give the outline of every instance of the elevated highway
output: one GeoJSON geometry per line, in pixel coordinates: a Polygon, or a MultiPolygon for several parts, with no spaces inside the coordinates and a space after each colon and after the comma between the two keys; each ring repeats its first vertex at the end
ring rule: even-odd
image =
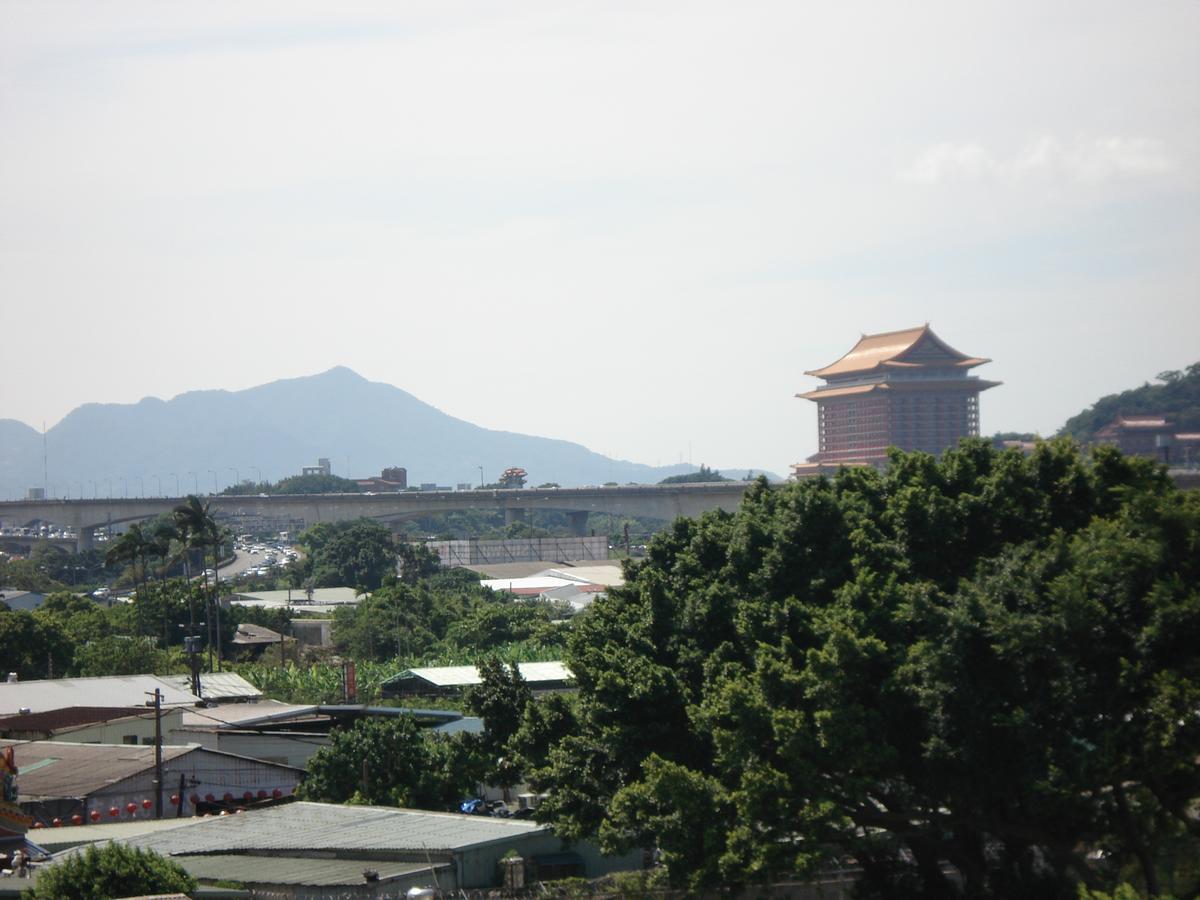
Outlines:
{"type": "MultiPolygon", "coordinates": [[[[670,520],[680,516],[695,517],[711,509],[736,510],[751,482],[708,483],[544,489],[514,489],[363,494],[340,494],[212,496],[203,498],[214,514],[284,519],[301,519],[309,526],[321,522],[335,522],[365,517],[385,522],[465,510],[491,510],[503,512],[507,522],[525,519],[531,510],[567,512],[576,534],[586,534],[587,514],[600,513],[670,520]]],[[[79,550],[91,546],[97,528],[147,519],[170,511],[185,498],[93,499],[0,502],[0,525],[19,528],[46,522],[75,531],[79,550]]]]}

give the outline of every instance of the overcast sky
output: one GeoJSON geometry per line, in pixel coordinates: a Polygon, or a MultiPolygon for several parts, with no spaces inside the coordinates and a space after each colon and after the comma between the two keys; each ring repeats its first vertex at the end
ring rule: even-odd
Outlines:
{"type": "Polygon", "coordinates": [[[976,373],[1005,383],[982,396],[982,429],[1052,431],[1094,399],[1200,360],[1200,3],[1168,0],[863,3],[643,2],[113,3],[0,0],[0,417],[51,425],[81,402],[128,402],[203,388],[239,388],[345,365],[482,426],[576,440],[597,451],[641,462],[768,467],[779,473],[816,450],[816,406],[793,396],[817,384],[802,372],[834,361],[863,334],[928,323],[956,349],[995,360],[976,373]]]}

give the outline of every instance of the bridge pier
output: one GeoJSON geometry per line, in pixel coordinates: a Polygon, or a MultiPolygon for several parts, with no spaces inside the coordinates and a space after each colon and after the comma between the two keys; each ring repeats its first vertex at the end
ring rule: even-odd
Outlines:
{"type": "Polygon", "coordinates": [[[76,552],[79,553],[92,549],[94,545],[94,540],[95,528],[81,526],[77,529],[76,552]]]}
{"type": "Polygon", "coordinates": [[[523,508],[505,508],[504,513],[504,524],[507,526],[517,522],[524,523],[527,521],[527,510],[523,508]]]}
{"type": "Polygon", "coordinates": [[[588,535],[588,527],[589,511],[576,511],[567,513],[572,536],[583,537],[588,535]]]}

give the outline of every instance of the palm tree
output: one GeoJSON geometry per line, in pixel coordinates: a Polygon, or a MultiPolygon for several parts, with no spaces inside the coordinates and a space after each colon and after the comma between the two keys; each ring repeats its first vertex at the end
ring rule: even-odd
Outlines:
{"type": "MultiPolygon", "coordinates": [[[[185,571],[185,579],[189,585],[188,597],[189,605],[189,623],[190,633],[194,633],[195,623],[195,613],[190,587],[191,581],[190,556],[193,549],[203,546],[207,530],[207,522],[211,520],[207,505],[203,505],[195,495],[188,495],[185,502],[174,507],[172,517],[179,534],[179,539],[181,544],[185,571]]],[[[207,577],[205,583],[207,593],[207,577]]]]}
{"type": "Polygon", "coordinates": [[[171,551],[172,542],[180,539],[179,532],[171,519],[158,519],[153,527],[148,541],[147,550],[152,557],[158,558],[160,562],[159,571],[160,584],[165,584],[171,551]]]}
{"type": "Polygon", "coordinates": [[[223,545],[231,536],[229,529],[222,527],[210,515],[206,528],[206,544],[212,549],[213,567],[213,594],[212,599],[214,616],[217,666],[219,672],[221,668],[222,656],[220,610],[219,575],[220,556],[223,545]]]}
{"type": "MultiPolygon", "coordinates": [[[[105,566],[127,564],[133,571],[135,593],[139,590],[146,577],[146,562],[147,540],[139,523],[133,523],[113,544],[105,554],[105,566]],[[141,565],[140,579],[137,563],[140,559],[141,565]]],[[[135,598],[135,608],[137,619],[137,635],[142,634],[141,609],[135,598]]]]}

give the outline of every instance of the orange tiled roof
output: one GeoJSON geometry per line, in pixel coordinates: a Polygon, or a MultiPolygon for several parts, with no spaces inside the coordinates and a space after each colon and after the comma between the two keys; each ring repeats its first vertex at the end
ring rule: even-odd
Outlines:
{"type": "Polygon", "coordinates": [[[932,341],[949,357],[955,366],[968,368],[990,361],[982,358],[969,357],[956,350],[937,337],[927,323],[923,327],[863,336],[849,352],[833,363],[820,369],[807,371],[806,374],[817,377],[825,377],[872,371],[881,366],[910,367],[921,363],[907,362],[901,358],[924,340],[932,341]]]}
{"type": "Polygon", "coordinates": [[[885,391],[889,389],[888,384],[878,383],[823,390],[817,390],[796,394],[795,397],[815,400],[849,396],[869,393],[877,391],[885,391]]]}

